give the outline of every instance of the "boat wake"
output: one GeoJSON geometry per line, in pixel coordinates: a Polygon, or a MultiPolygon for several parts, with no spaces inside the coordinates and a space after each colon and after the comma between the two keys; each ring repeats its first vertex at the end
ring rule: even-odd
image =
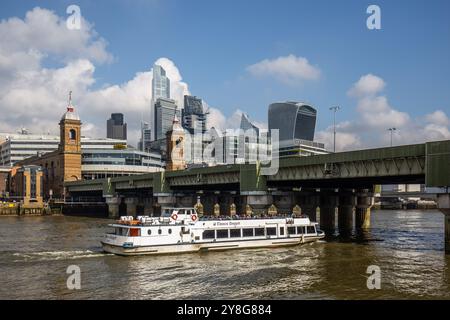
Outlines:
{"type": "Polygon", "coordinates": [[[81,250],[75,250],[71,251],[56,251],[34,252],[28,252],[24,253],[20,252],[12,254],[17,259],[13,261],[15,262],[43,261],[70,260],[88,258],[92,258],[101,257],[107,255],[111,255],[113,254],[108,254],[101,251],[81,250]]]}

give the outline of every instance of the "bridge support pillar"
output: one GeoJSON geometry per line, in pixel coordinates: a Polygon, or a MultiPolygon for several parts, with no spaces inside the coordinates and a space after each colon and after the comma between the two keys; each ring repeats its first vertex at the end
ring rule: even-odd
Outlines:
{"type": "Polygon", "coordinates": [[[292,212],[294,205],[294,197],[292,193],[288,192],[273,192],[272,194],[273,200],[273,204],[276,206],[278,215],[279,214],[292,214],[292,212]]]}
{"type": "Polygon", "coordinates": [[[321,229],[325,231],[329,235],[334,234],[335,228],[335,220],[336,208],[338,204],[338,199],[337,195],[334,190],[321,190],[320,201],[320,225],[321,229]]]}
{"type": "Polygon", "coordinates": [[[205,195],[202,195],[200,198],[200,203],[202,204],[203,208],[203,214],[206,215],[214,215],[214,207],[215,205],[218,201],[218,196],[214,194],[209,194],[205,195]]]}
{"type": "Polygon", "coordinates": [[[317,221],[317,210],[318,204],[320,199],[315,190],[310,190],[312,191],[305,191],[307,192],[302,191],[301,195],[299,197],[299,201],[302,215],[307,215],[311,221],[317,221]]]}
{"type": "Polygon", "coordinates": [[[152,216],[153,214],[153,197],[148,197],[143,199],[142,204],[144,208],[143,213],[143,215],[152,216]]]}
{"type": "Polygon", "coordinates": [[[120,197],[112,196],[111,197],[107,197],[105,198],[108,208],[108,217],[114,219],[119,218],[119,209],[120,201],[121,201],[120,197]]]}
{"type": "Polygon", "coordinates": [[[444,239],[445,243],[445,252],[450,255],[450,194],[439,194],[437,198],[438,206],[440,210],[444,215],[445,231],[445,235],[444,239]]]}
{"type": "MultiPolygon", "coordinates": [[[[244,195],[242,201],[242,208],[244,208],[248,205],[250,206],[253,214],[256,215],[260,215],[267,214],[269,208],[272,204],[273,203],[273,199],[272,195],[264,194],[256,195],[244,195]]],[[[240,213],[243,214],[244,212],[240,213]]]]}
{"type": "Polygon", "coordinates": [[[157,197],[157,201],[156,208],[159,212],[160,210],[159,215],[163,213],[161,212],[166,208],[175,207],[176,201],[176,197],[172,194],[158,194],[157,197]]]}
{"type": "Polygon", "coordinates": [[[369,189],[362,189],[357,192],[357,202],[355,214],[355,227],[358,231],[358,229],[365,229],[370,228],[370,222],[371,208],[373,204],[373,199],[372,195],[369,191],[369,189]]]}
{"type": "Polygon", "coordinates": [[[351,234],[353,227],[353,214],[356,203],[356,198],[354,194],[352,189],[344,189],[339,191],[339,195],[338,218],[338,227],[340,235],[346,235],[351,234]]]}
{"type": "Polygon", "coordinates": [[[222,215],[229,215],[236,214],[236,212],[233,213],[231,209],[232,205],[233,203],[234,205],[234,197],[230,194],[224,194],[219,197],[220,213],[222,215]]]}
{"type": "Polygon", "coordinates": [[[138,198],[132,197],[130,198],[125,198],[126,210],[126,212],[127,216],[131,216],[136,217],[136,213],[138,201],[138,198]]]}
{"type": "Polygon", "coordinates": [[[197,199],[196,195],[191,196],[183,195],[181,196],[177,196],[176,199],[176,206],[181,207],[192,207],[197,203],[197,199]]]}

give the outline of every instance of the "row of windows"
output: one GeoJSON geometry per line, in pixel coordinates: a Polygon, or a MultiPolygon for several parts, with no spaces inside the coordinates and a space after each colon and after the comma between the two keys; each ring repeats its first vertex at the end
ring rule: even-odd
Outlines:
{"type": "MultiPolygon", "coordinates": [[[[247,237],[270,236],[276,236],[277,232],[276,227],[268,227],[266,228],[254,228],[232,229],[206,230],[203,233],[203,239],[215,239],[234,238],[247,237]]],[[[302,226],[294,227],[288,227],[287,231],[289,235],[304,234],[316,234],[315,226],[310,226],[306,227],[302,226]]],[[[284,236],[285,227],[280,227],[279,232],[279,236],[284,236]]]]}

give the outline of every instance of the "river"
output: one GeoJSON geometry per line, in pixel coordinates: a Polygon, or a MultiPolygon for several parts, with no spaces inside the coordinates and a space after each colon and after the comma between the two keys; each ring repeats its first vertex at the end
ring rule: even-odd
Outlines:
{"type": "Polygon", "coordinates": [[[347,240],[338,238],[301,246],[271,249],[258,249],[161,256],[123,257],[102,253],[100,242],[103,233],[108,230],[106,225],[110,220],[68,216],[26,217],[0,217],[0,299],[394,299],[450,299],[450,255],[444,255],[444,216],[438,211],[403,210],[395,211],[372,211],[370,232],[362,239],[347,240]],[[81,271],[81,290],[68,290],[66,283],[68,277],[67,268],[71,265],[77,265],[81,271]],[[381,274],[381,289],[367,289],[367,268],[372,265],[379,266],[381,274]]]}

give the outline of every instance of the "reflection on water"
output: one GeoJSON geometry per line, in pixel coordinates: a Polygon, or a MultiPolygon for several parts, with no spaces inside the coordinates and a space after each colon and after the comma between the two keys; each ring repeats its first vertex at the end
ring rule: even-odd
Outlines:
{"type": "Polygon", "coordinates": [[[293,299],[387,299],[391,298],[450,299],[450,256],[444,254],[444,216],[438,211],[412,211],[372,211],[372,228],[365,233],[353,234],[349,237],[334,237],[328,240],[302,246],[271,249],[260,249],[160,256],[122,257],[103,253],[99,242],[109,220],[74,217],[1,217],[0,225],[0,298],[23,299],[45,298],[50,299],[293,299]],[[73,263],[81,267],[81,290],[71,291],[66,288],[66,268],[73,263]],[[378,265],[381,269],[381,290],[368,290],[366,284],[368,275],[366,271],[369,265],[378,265]]]}

